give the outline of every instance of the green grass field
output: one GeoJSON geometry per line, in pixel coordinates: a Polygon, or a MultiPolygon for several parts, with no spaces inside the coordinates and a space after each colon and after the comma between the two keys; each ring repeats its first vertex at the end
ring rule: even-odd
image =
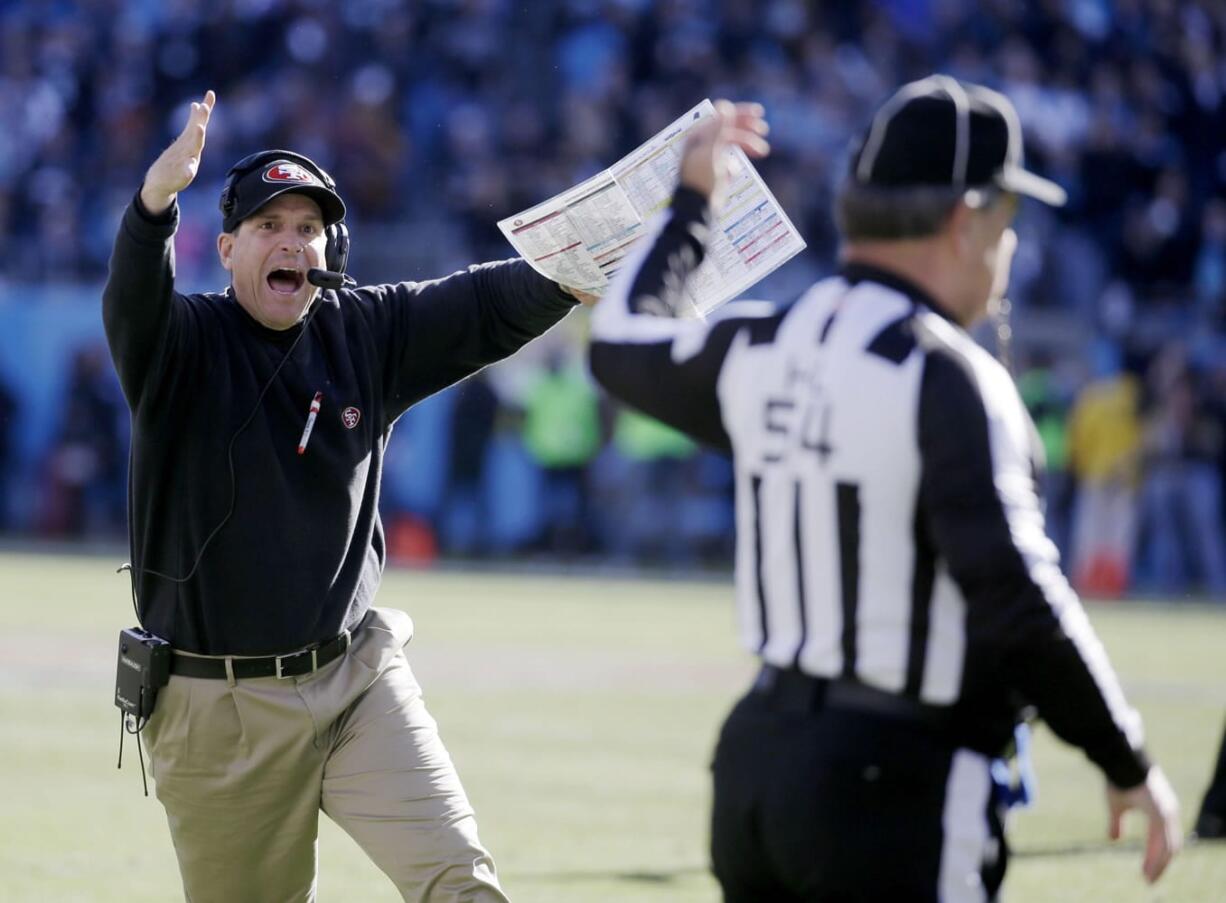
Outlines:
{"type": "MultiPolygon", "coordinates": [[[[707,765],[718,724],[755,669],[733,640],[730,585],[609,579],[393,572],[386,579],[379,602],[411,612],[418,628],[409,655],[478,813],[483,839],[494,854],[510,897],[533,903],[716,902],[718,890],[706,870],[707,765]]],[[[135,903],[181,899],[174,858],[159,803],[142,797],[134,745],[127,743],[123,772],[115,771],[119,715],[111,703],[117,630],[133,621],[126,581],[107,558],[7,554],[0,561],[0,901],[135,903]]],[[[1006,888],[1008,901],[1226,901],[1226,843],[1188,848],[1155,890],[1140,881],[1139,821],[1122,845],[1107,847],[1101,777],[1083,758],[1040,731],[1037,753],[1041,790],[1037,808],[1017,814],[1010,828],[1015,854],[1006,888]]],[[[1092,607],[1091,616],[1147,725],[1151,750],[1170,775],[1191,825],[1226,718],[1226,608],[1132,603],[1092,607]]],[[[347,837],[322,818],[320,900],[395,901],[400,897],[347,837]]]]}

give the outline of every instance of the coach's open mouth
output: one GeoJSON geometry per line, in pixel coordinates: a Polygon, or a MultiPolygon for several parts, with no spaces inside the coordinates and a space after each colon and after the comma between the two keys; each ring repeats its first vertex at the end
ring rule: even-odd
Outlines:
{"type": "Polygon", "coordinates": [[[273,291],[283,294],[293,294],[303,285],[305,276],[295,269],[285,268],[277,268],[270,272],[267,278],[267,283],[273,291]]]}

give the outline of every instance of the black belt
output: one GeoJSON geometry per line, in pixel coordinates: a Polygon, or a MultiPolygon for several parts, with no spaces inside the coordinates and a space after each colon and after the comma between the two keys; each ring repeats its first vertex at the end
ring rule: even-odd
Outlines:
{"type": "Polygon", "coordinates": [[[177,651],[172,653],[170,670],[172,674],[190,677],[216,679],[246,679],[262,677],[288,678],[312,673],[342,655],[351,645],[351,634],[347,631],[332,639],[285,655],[257,657],[238,657],[232,656],[210,657],[185,654],[177,651]]]}
{"type": "Polygon", "coordinates": [[[789,711],[816,712],[825,708],[853,711],[910,721],[940,728],[949,726],[951,715],[947,708],[930,705],[856,681],[840,678],[825,678],[810,676],[796,669],[784,669],[764,664],[751,691],[768,699],[776,709],[789,711]]]}

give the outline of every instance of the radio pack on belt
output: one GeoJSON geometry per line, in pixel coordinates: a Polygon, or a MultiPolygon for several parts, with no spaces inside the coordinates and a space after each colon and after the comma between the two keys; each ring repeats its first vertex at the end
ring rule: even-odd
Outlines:
{"type": "Polygon", "coordinates": [[[153,712],[158,690],[169,682],[171,647],[169,643],[138,627],[121,630],[119,640],[115,700],[115,705],[121,709],[125,716],[133,716],[139,723],[148,719],[153,712]]]}
{"type": "MultiPolygon", "coordinates": [[[[122,767],[123,736],[127,732],[138,736],[154,710],[159,689],[167,685],[170,675],[171,647],[169,643],[138,627],[121,630],[119,638],[116,685],[114,701],[121,713],[121,726],[118,767],[122,767]]],[[[137,747],[141,762],[141,773],[146,797],[148,793],[140,742],[138,738],[137,747]]]]}

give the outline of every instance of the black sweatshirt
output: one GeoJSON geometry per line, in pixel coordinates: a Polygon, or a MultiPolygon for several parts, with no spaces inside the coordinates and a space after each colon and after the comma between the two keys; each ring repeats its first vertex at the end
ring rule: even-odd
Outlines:
{"type": "Polygon", "coordinates": [[[173,237],[178,221],[177,206],[158,218],[147,214],[138,198],[126,210],[116,240],[102,305],[108,343],[132,414],[130,540],[142,624],[178,648],[196,653],[249,655],[287,652],[338,634],[359,622],[375,597],[385,559],[384,535],[377,507],[385,449],[394,421],[412,404],[509,354],[557,323],[574,305],[574,299],[519,260],[482,264],[437,280],[325,292],[290,359],[269,386],[269,380],[304,326],[276,332],[257,323],[228,292],[184,295],[174,291],[173,237]],[[304,455],[297,450],[316,392],[323,400],[304,455]],[[229,511],[233,493],[233,513],[208,546],[190,580],[173,582],[188,575],[204,543],[229,511]],[[227,456],[231,439],[251,415],[233,447],[233,480],[227,456]]]}

